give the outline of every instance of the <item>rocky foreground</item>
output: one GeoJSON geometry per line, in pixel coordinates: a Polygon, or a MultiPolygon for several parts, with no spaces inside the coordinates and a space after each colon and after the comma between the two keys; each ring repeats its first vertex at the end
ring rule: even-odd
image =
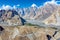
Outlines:
{"type": "Polygon", "coordinates": [[[19,26],[15,27],[2,27],[5,29],[1,30],[0,28],[0,40],[60,40],[60,32],[58,30],[51,28],[45,28],[34,26],[19,26]]]}

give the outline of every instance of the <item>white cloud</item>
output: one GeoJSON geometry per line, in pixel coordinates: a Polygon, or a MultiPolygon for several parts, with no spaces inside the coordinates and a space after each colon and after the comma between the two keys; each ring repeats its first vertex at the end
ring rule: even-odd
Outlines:
{"type": "Polygon", "coordinates": [[[31,6],[32,7],[37,7],[37,5],[33,3],[31,6]]]}
{"type": "MultiPolygon", "coordinates": [[[[58,5],[57,2],[60,2],[60,1],[52,0],[50,1],[48,1],[44,3],[44,4],[39,6],[38,8],[39,8],[49,3],[51,4],[55,4],[58,5]]],[[[37,8],[37,5],[33,3],[31,6],[32,7],[36,6],[37,8]]]]}
{"type": "MultiPolygon", "coordinates": [[[[0,11],[2,9],[6,9],[4,10],[9,9],[15,9],[21,5],[18,4],[16,5],[11,6],[9,5],[3,5],[0,7],[0,11]]],[[[57,2],[60,2],[60,1],[50,0],[52,1],[48,1],[43,4],[45,5],[49,3],[52,4],[57,4],[58,6],[57,2]]],[[[31,6],[32,7],[38,7],[37,5],[33,3],[31,6]]],[[[41,5],[39,6],[40,8],[41,6],[41,5]]],[[[44,5],[42,5],[42,6],[43,6],[44,5]]]]}
{"type": "Polygon", "coordinates": [[[15,6],[21,6],[19,4],[15,6]]]}
{"type": "Polygon", "coordinates": [[[1,9],[5,9],[6,10],[11,9],[13,8],[9,5],[2,5],[1,9]]]}
{"type": "Polygon", "coordinates": [[[15,5],[11,8],[16,9],[17,7],[15,5]]]}
{"type": "Polygon", "coordinates": [[[52,0],[51,3],[56,3],[56,1],[54,0],[52,0]]]}
{"type": "Polygon", "coordinates": [[[52,1],[48,1],[44,3],[44,5],[49,3],[52,4],[56,4],[58,3],[54,0],[50,0],[52,1]]]}
{"type": "Polygon", "coordinates": [[[54,4],[58,5],[57,2],[60,2],[60,1],[52,0],[50,1],[46,1],[48,2],[43,3],[43,5],[40,5],[39,8],[40,8],[45,5],[49,3],[50,4],[54,4]]]}
{"type": "Polygon", "coordinates": [[[6,5],[2,5],[0,8],[0,10],[3,9],[7,10],[11,9],[15,9],[18,8],[16,7],[21,5],[13,5],[14,6],[6,5]]]}
{"type": "Polygon", "coordinates": [[[11,8],[15,9],[20,6],[19,3],[18,5],[15,5],[11,8]]]}

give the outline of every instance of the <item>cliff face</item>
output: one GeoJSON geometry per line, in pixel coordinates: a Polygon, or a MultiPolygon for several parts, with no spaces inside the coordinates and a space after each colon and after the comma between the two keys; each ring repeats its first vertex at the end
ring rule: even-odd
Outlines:
{"type": "Polygon", "coordinates": [[[0,36],[0,40],[49,40],[47,39],[58,40],[56,39],[60,38],[60,32],[58,31],[57,33],[56,29],[50,28],[40,28],[36,26],[18,26],[16,27],[3,27],[4,29],[5,30],[1,31],[0,36]],[[50,37],[52,38],[48,38],[48,36],[50,37]],[[55,32],[56,32],[56,33],[55,34],[55,32]],[[53,37],[53,35],[54,35],[54,36],[53,37]]]}
{"type": "Polygon", "coordinates": [[[21,20],[21,18],[16,10],[0,10],[0,23],[8,25],[21,25],[25,23],[23,22],[22,21],[23,17],[21,20]]]}

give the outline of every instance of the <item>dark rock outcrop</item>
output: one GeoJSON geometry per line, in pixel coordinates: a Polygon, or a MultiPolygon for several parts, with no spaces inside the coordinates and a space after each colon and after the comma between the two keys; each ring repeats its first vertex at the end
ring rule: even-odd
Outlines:
{"type": "Polygon", "coordinates": [[[4,30],[4,29],[1,25],[0,28],[0,32],[4,30]]]}
{"type": "Polygon", "coordinates": [[[0,22],[2,22],[4,26],[6,24],[9,25],[23,25],[25,24],[23,23],[27,21],[23,21],[25,20],[21,17],[20,16],[17,11],[12,9],[13,10],[8,9],[10,10],[0,10],[0,20],[1,18],[0,22]],[[5,23],[5,24],[4,24],[4,23],[5,23]]]}

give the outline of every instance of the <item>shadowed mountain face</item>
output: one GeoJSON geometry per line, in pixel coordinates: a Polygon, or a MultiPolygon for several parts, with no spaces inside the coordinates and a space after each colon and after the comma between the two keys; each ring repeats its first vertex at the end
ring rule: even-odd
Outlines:
{"type": "Polygon", "coordinates": [[[20,16],[16,10],[12,10],[8,9],[10,10],[0,10],[0,24],[7,25],[12,25],[10,26],[15,25],[20,25],[24,24],[25,21],[21,21],[21,20],[25,20],[24,19],[20,17],[20,16]]]}
{"type": "Polygon", "coordinates": [[[18,12],[16,10],[8,10],[7,13],[12,12],[11,17],[15,17],[13,16],[18,15],[18,12]]]}
{"type": "Polygon", "coordinates": [[[0,32],[4,30],[4,29],[1,25],[0,28],[0,32]]]}
{"type": "Polygon", "coordinates": [[[4,13],[5,15],[5,10],[0,10],[0,18],[4,13]]]}

